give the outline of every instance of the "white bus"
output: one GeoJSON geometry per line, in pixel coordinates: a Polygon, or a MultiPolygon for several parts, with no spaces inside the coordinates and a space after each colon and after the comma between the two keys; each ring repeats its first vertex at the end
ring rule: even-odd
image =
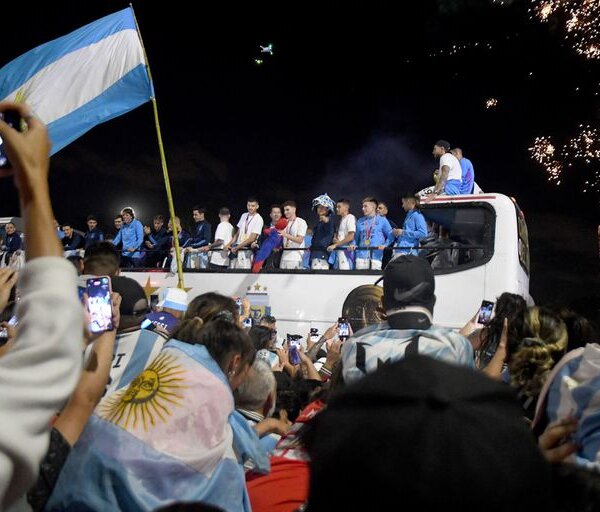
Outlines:
{"type": "MultiPolygon", "coordinates": [[[[451,251],[445,265],[434,264],[437,299],[434,314],[434,323],[455,328],[460,327],[476,313],[483,299],[494,301],[504,291],[520,294],[530,303],[529,286],[529,253],[527,229],[523,214],[514,200],[501,194],[489,194],[443,197],[436,198],[421,208],[428,222],[443,228],[448,235],[449,248],[441,249],[436,245],[423,247],[419,253],[433,262],[442,251],[451,251]]],[[[311,327],[317,327],[321,333],[342,315],[342,307],[350,292],[364,285],[373,285],[381,276],[381,271],[358,271],[280,270],[276,269],[254,274],[249,271],[229,270],[218,272],[207,270],[193,270],[184,272],[184,284],[190,299],[202,293],[215,291],[226,295],[248,297],[254,319],[269,313],[277,318],[279,335],[292,334],[306,335],[311,327]]],[[[123,275],[134,278],[144,286],[148,295],[158,297],[167,286],[177,286],[177,276],[168,271],[125,271],[123,275]]]]}

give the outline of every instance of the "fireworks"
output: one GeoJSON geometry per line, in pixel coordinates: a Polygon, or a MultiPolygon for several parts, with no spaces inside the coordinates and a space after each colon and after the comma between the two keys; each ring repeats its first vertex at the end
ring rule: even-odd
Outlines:
{"type": "Polygon", "coordinates": [[[570,139],[567,143],[559,147],[548,137],[537,137],[529,151],[532,159],[542,165],[549,181],[553,182],[557,185],[561,185],[561,179],[564,169],[579,164],[587,166],[596,166],[592,173],[592,179],[585,181],[583,191],[593,190],[600,191],[600,139],[598,130],[587,125],[580,125],[578,134],[570,139]]]}
{"type": "Polygon", "coordinates": [[[487,110],[494,108],[498,105],[498,101],[497,98],[496,98],[490,97],[492,98],[488,98],[485,102],[485,106],[487,110]]]}
{"type": "Polygon", "coordinates": [[[549,137],[537,137],[534,142],[532,147],[528,148],[531,155],[532,159],[543,166],[547,175],[548,181],[555,182],[558,186],[561,182],[561,176],[564,165],[560,158],[559,153],[549,137]]]}
{"type": "Polygon", "coordinates": [[[566,32],[566,39],[570,41],[576,52],[590,59],[600,59],[600,27],[599,23],[600,5],[600,0],[532,0],[533,6],[530,10],[533,16],[542,22],[547,22],[551,16],[560,15],[560,19],[564,21],[566,32]]]}

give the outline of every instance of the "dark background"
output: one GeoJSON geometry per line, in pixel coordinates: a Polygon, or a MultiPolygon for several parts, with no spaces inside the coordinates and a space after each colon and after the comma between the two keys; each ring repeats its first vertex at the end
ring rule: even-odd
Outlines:
{"type": "MultiPolygon", "coordinates": [[[[530,19],[527,0],[499,6],[484,0],[422,0],[414,2],[257,2],[240,7],[230,2],[218,8],[200,3],[139,1],[134,4],[153,75],[176,208],[185,225],[191,224],[191,206],[198,203],[209,208],[209,220],[217,223],[216,210],[228,204],[236,222],[249,194],[259,196],[264,217],[271,203],[294,198],[300,205],[300,214],[311,223],[310,199],[325,192],[335,198],[350,197],[356,215],[361,197],[372,195],[391,204],[391,218],[400,222],[399,193],[429,186],[435,162],[431,156],[432,144],[441,137],[462,148],[475,165],[477,183],[485,190],[515,196],[529,224],[532,256],[532,294],[538,302],[578,302],[594,310],[598,293],[598,194],[581,192],[597,167],[570,167],[559,188],[547,181],[542,169],[529,158],[528,148],[536,136],[551,135],[562,141],[575,134],[581,123],[598,126],[599,62],[586,60],[574,53],[558,23],[541,24],[530,19]],[[260,55],[258,45],[274,44],[274,56],[260,55]],[[486,110],[485,99],[498,97],[498,108],[486,110]],[[472,46],[451,56],[447,51],[464,44],[472,46]],[[253,63],[256,56],[265,59],[261,67],[253,63]]],[[[112,218],[123,206],[133,206],[141,220],[149,223],[154,213],[168,214],[151,106],[147,105],[93,129],[52,158],[51,185],[57,219],[84,229],[87,213],[98,214],[106,231],[112,230],[112,218]]],[[[32,48],[128,5],[114,1],[72,2],[58,1],[11,16],[5,13],[0,66],[32,48]]],[[[11,182],[0,181],[0,215],[16,214],[19,210],[11,182]]]]}

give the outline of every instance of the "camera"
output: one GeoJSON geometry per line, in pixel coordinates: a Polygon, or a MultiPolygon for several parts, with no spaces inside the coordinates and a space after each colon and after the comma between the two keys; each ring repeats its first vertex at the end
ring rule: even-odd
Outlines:
{"type": "MultiPolygon", "coordinates": [[[[7,110],[0,113],[0,119],[1,119],[14,129],[18,131],[22,131],[22,119],[18,111],[14,110],[7,110]]],[[[4,142],[0,136],[0,169],[6,169],[11,168],[11,165],[6,154],[4,146],[4,142]]]]}

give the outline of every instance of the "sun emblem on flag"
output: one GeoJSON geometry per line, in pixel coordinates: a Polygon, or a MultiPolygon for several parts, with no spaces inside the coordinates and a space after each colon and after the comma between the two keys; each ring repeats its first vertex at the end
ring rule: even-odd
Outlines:
{"type": "Polygon", "coordinates": [[[182,395],[179,390],[185,389],[182,376],[184,370],[176,364],[177,357],[164,353],[158,355],[148,367],[132,381],[128,387],[116,392],[107,398],[100,406],[99,415],[105,419],[118,425],[125,429],[134,429],[140,424],[146,433],[150,427],[155,426],[158,419],[166,423],[172,407],[181,405],[182,395]]]}

